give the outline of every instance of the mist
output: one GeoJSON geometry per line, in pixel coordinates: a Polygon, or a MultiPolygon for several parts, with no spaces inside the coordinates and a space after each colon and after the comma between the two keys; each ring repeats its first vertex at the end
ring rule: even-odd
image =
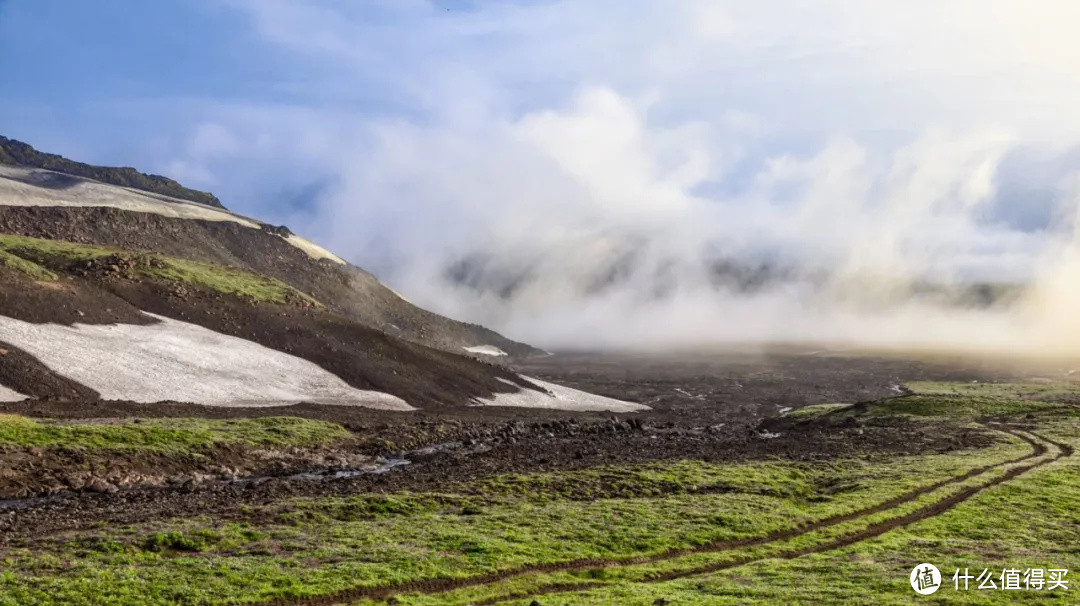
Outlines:
{"type": "MultiPolygon", "coordinates": [[[[1038,352],[1071,347],[1062,337],[1075,297],[1069,286],[1077,283],[1074,185],[1062,174],[1038,219],[999,211],[1026,201],[1001,199],[1003,163],[1022,163],[1025,151],[1006,135],[931,132],[889,150],[874,149],[849,137],[836,138],[808,155],[782,154],[763,159],[738,191],[723,192],[723,176],[710,172],[713,140],[724,136],[699,123],[653,128],[648,122],[649,108],[603,87],[581,90],[566,108],[529,114],[478,135],[387,128],[382,145],[328,195],[336,223],[344,217],[391,227],[353,254],[375,265],[383,279],[418,303],[546,347],[681,347],[737,341],[812,341],[884,347],[946,347],[967,350],[1005,349],[1038,352]],[[394,217],[403,201],[409,215],[394,217]]],[[[332,242],[349,242],[347,220],[332,242]]]]}
{"type": "Polygon", "coordinates": [[[1076,230],[1080,188],[1080,112],[1072,102],[1080,88],[1080,47],[1069,28],[1079,9],[1069,2],[829,3],[764,10],[741,3],[693,1],[670,3],[554,2],[535,4],[380,3],[367,7],[236,1],[228,3],[268,48],[288,57],[313,93],[293,87],[286,102],[202,99],[199,120],[161,163],[165,172],[217,192],[238,210],[284,222],[375,274],[415,303],[549,349],[692,347],[737,342],[815,342],[873,347],[1064,355],[1080,354],[1080,252],[1076,230]],[[366,102],[327,102],[331,93],[366,102]]]}

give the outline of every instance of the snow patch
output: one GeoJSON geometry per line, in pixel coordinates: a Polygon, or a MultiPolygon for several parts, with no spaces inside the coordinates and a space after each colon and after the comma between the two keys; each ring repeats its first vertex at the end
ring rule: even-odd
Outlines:
{"type": "Polygon", "coordinates": [[[355,389],[331,373],[308,361],[240,338],[224,335],[197,325],[149,314],[160,322],[149,325],[85,325],[34,324],[0,315],[0,339],[26,351],[53,370],[99,392],[104,399],[121,399],[147,403],[169,400],[219,406],[276,406],[306,402],[397,410],[414,410],[404,400],[386,393],[355,389]]]}
{"type": "Polygon", "coordinates": [[[253,221],[219,208],[148,192],[110,185],[90,180],[79,179],[70,186],[58,189],[37,186],[18,180],[32,177],[34,173],[55,174],[50,171],[0,165],[0,196],[0,204],[10,206],[108,207],[123,210],[156,214],[167,217],[216,221],[229,221],[260,230],[260,225],[253,221]]]}
{"type": "Polygon", "coordinates": [[[687,391],[680,388],[674,388],[674,391],[690,399],[703,400],[705,399],[704,395],[694,395],[687,391]]]}
{"type": "Polygon", "coordinates": [[[477,345],[479,346],[463,347],[464,350],[471,353],[493,356],[505,356],[509,354],[492,345],[477,345]]]}
{"type": "Polygon", "coordinates": [[[17,392],[2,385],[0,385],[0,402],[18,402],[27,399],[27,396],[17,392]]]}
{"type": "Polygon", "coordinates": [[[633,412],[650,409],[648,406],[605,397],[547,382],[532,377],[522,376],[527,381],[547,391],[548,393],[531,389],[524,389],[512,382],[501,378],[497,379],[520,390],[512,393],[498,393],[489,398],[475,398],[474,402],[481,406],[500,406],[586,411],[633,412]]]}
{"type": "Polygon", "coordinates": [[[338,264],[347,264],[344,260],[326,249],[306,239],[294,234],[284,237],[289,243],[305,252],[314,259],[326,259],[338,264]]]}
{"type": "Polygon", "coordinates": [[[388,290],[393,294],[403,301],[412,305],[415,305],[407,298],[399,292],[380,282],[378,283],[388,290]]]}

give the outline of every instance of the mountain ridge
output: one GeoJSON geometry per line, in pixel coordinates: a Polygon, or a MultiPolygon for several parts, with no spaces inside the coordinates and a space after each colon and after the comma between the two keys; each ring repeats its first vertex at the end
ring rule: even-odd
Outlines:
{"type": "Polygon", "coordinates": [[[160,175],[143,173],[132,167],[112,167],[93,165],[71,160],[60,155],[42,152],[27,143],[18,140],[0,136],[0,164],[46,169],[74,176],[93,179],[104,183],[142,190],[220,208],[225,208],[219,199],[211,193],[187,188],[174,180],[160,175]]]}

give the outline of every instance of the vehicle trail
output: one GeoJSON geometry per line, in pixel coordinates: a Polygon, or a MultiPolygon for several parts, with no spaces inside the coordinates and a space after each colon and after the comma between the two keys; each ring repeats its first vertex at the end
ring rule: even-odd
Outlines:
{"type": "MultiPolygon", "coordinates": [[[[839,549],[942,514],[985,490],[1005,483],[1033,469],[1039,468],[1074,454],[1074,447],[1029,431],[1031,435],[1056,447],[1058,451],[1053,457],[1030,464],[1012,468],[1000,476],[982,484],[970,487],[941,500],[904,515],[873,524],[857,532],[839,537],[828,542],[803,548],[788,550],[765,556],[754,556],[653,575],[636,582],[655,583],[703,575],[735,568],[766,559],[793,559],[807,555],[839,549]]],[[[580,584],[556,583],[525,593],[512,594],[477,602],[476,606],[487,606],[517,599],[560,593],[575,593],[603,587],[604,583],[586,583],[580,584]]],[[[1030,455],[1014,462],[1021,462],[1041,455],[1030,455]]],[[[1010,431],[1014,435],[1026,439],[1021,433],[1010,431]]],[[[1044,445],[1043,454],[1047,451],[1044,445]]]]}
{"type": "MultiPolygon", "coordinates": [[[[364,599],[375,600],[392,598],[399,594],[433,594],[494,584],[522,576],[561,572],[577,572],[655,563],[695,554],[721,552],[790,540],[812,532],[893,509],[939,489],[963,482],[991,471],[1043,456],[1048,452],[1046,444],[1017,431],[1006,429],[1002,431],[1029,443],[1031,451],[1022,456],[998,463],[974,468],[966,472],[911,491],[869,507],[751,538],[719,541],[691,548],[675,549],[652,555],[617,558],[586,558],[561,562],[537,564],[470,577],[441,579],[423,579],[391,585],[359,587],[328,595],[276,600],[266,603],[272,606],[325,606],[364,599]]],[[[528,595],[586,590],[603,584],[575,584],[568,588],[566,584],[554,585],[528,595]]],[[[517,595],[503,597],[477,604],[491,604],[528,596],[517,595]]],[[[737,562],[730,565],[738,566],[749,562],[737,562]]],[[[976,492],[992,483],[978,486],[976,492]]],[[[1066,446],[1045,440],[1059,447],[1066,446]]]]}

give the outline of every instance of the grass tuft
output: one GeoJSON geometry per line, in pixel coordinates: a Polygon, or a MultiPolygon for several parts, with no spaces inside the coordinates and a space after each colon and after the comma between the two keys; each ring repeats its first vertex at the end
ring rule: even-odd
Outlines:
{"type": "Polygon", "coordinates": [[[820,404],[807,406],[793,410],[783,416],[787,418],[804,419],[815,418],[851,407],[851,404],[835,403],[820,404]]]}
{"type": "Polygon", "coordinates": [[[139,270],[142,275],[167,281],[194,284],[210,290],[258,301],[281,303],[290,303],[302,301],[312,305],[320,305],[314,298],[276,279],[233,268],[180,259],[155,256],[157,262],[139,270]]]}
{"type": "Polygon", "coordinates": [[[197,419],[193,418],[126,420],[120,422],[74,423],[32,419],[17,415],[2,414],[0,418],[0,447],[51,447],[150,451],[166,453],[185,453],[204,450],[220,444],[241,444],[264,447],[314,446],[330,444],[348,437],[350,433],[338,424],[292,417],[271,417],[231,420],[197,419]]]}
{"type": "Polygon", "coordinates": [[[975,418],[993,416],[1014,416],[1060,409],[1063,405],[1050,402],[984,397],[914,396],[896,398],[874,404],[866,412],[870,415],[890,415],[894,414],[921,417],[975,418]]]}
{"type": "Polygon", "coordinates": [[[38,279],[57,279],[58,275],[50,270],[65,271],[76,266],[103,260],[108,264],[122,265],[135,275],[167,282],[189,284],[213,291],[245,298],[256,302],[320,304],[314,298],[276,279],[248,271],[215,264],[194,261],[153,253],[126,251],[114,248],[61,241],[2,234],[0,238],[0,261],[38,279]]]}
{"type": "Polygon", "coordinates": [[[53,272],[31,261],[26,260],[4,250],[0,250],[0,264],[20,272],[35,280],[44,281],[51,281],[56,280],[60,277],[53,272]]]}

